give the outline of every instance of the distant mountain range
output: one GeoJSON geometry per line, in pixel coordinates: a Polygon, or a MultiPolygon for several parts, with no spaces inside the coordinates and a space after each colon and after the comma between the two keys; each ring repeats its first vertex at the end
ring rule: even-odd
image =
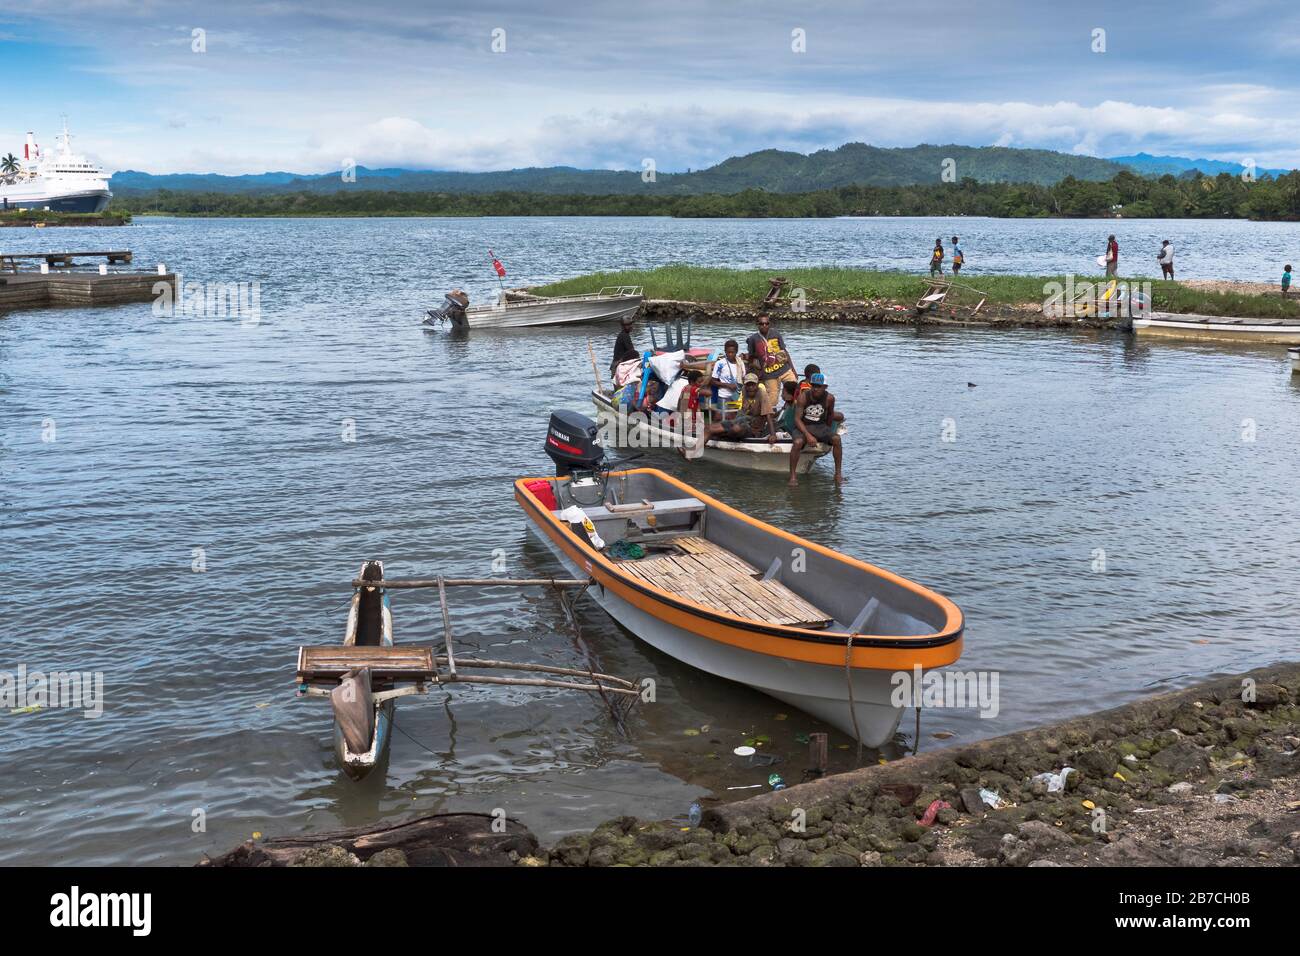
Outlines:
{"type": "MultiPolygon", "coordinates": [[[[1156,156],[1145,153],[1139,153],[1128,156],[1111,157],[1110,161],[1127,166],[1144,175],[1157,176],[1168,174],[1179,176],[1198,171],[1206,175],[1215,176],[1223,172],[1238,175],[1246,168],[1242,164],[1222,161],[1169,156],[1156,156]]],[[[1275,177],[1286,174],[1290,170],[1256,167],[1256,176],[1268,174],[1275,177]]]]}
{"type": "MultiPolygon", "coordinates": [[[[950,159],[953,175],[983,182],[1018,182],[1051,185],[1070,175],[1080,180],[1109,180],[1125,168],[1146,175],[1183,175],[1197,168],[1209,175],[1242,170],[1238,164],[1142,154],[1104,159],[1035,149],[923,145],[901,148],[884,148],[851,142],[837,149],[804,154],[772,149],[734,157],[709,168],[683,173],[658,173],[654,182],[644,182],[640,171],[586,170],[563,166],[478,173],[394,168],[356,168],[356,182],[345,182],[341,173],[305,174],[278,172],[232,176],[213,174],[152,174],[130,170],[114,174],[109,182],[115,194],[130,195],[160,190],[258,194],[358,190],[447,193],[518,192],[556,194],[625,195],[651,193],[663,196],[730,194],[753,188],[776,193],[800,193],[851,185],[900,186],[939,183],[950,159]]],[[[1258,174],[1283,172],[1260,169],[1258,174]]]]}

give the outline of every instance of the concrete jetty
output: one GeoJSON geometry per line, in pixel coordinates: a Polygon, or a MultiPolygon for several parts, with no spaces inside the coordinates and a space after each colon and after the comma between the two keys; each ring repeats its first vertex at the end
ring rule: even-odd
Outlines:
{"type": "Polygon", "coordinates": [[[104,258],[110,264],[130,263],[133,255],[128,251],[101,252],[18,253],[0,254],[0,314],[21,309],[64,306],[85,307],[152,301],[155,297],[155,287],[160,282],[169,284],[175,293],[175,273],[135,271],[125,272],[87,271],[74,268],[76,258],[104,258]],[[22,260],[38,260],[46,271],[19,268],[22,260]]]}

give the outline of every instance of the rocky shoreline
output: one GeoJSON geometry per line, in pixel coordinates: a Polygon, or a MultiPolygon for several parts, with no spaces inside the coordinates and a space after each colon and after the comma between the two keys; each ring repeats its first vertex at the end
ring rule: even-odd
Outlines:
{"type": "Polygon", "coordinates": [[[673,322],[690,318],[726,322],[751,327],[758,315],[765,314],[784,322],[817,322],[862,325],[903,325],[917,327],[972,327],[1014,329],[1121,329],[1128,320],[1099,318],[1075,318],[1047,315],[1040,304],[1026,303],[1012,305],[984,303],[976,312],[973,305],[944,306],[919,314],[913,305],[883,299],[860,301],[830,301],[813,303],[802,311],[794,311],[785,303],[774,306],[692,302],[679,300],[646,300],[641,311],[642,318],[653,323],[673,322]]]}
{"type": "Polygon", "coordinates": [[[696,827],[622,817],[544,848],[518,821],[478,814],[439,814],[367,828],[247,842],[203,865],[234,866],[824,866],[1293,866],[1300,862],[1300,663],[1289,663],[1215,680],[1052,725],[862,768],[711,808],[696,827]]]}
{"type": "Polygon", "coordinates": [[[603,824],[590,834],[566,837],[534,862],[562,866],[650,865],[655,866],[954,866],[1297,865],[1300,853],[1300,664],[1285,664],[1215,681],[1049,726],[856,770],[710,809],[696,829],[624,818],[603,824]]]}

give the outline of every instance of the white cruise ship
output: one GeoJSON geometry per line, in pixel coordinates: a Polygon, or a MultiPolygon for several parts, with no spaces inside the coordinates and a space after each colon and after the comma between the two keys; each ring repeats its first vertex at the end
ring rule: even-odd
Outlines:
{"type": "Polygon", "coordinates": [[[0,209],[26,208],[65,212],[92,213],[103,211],[111,197],[107,179],[101,169],[71,150],[71,137],[65,123],[58,147],[53,156],[45,156],[32,133],[28,133],[21,157],[12,157],[0,149],[0,209]]]}

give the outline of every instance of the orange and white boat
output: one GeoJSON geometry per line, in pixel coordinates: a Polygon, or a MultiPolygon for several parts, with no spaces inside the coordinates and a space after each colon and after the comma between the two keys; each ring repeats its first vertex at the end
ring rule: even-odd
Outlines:
{"type": "Polygon", "coordinates": [[[706,672],[753,687],[821,719],[872,747],[893,738],[903,711],[894,675],[945,666],[957,660],[962,650],[963,614],[950,600],[918,584],[755,519],[654,468],[605,471],[596,422],[574,413],[555,413],[548,428],[547,453],[557,462],[556,478],[519,478],[514,495],[543,541],[574,576],[592,580],[588,593],[621,625],[657,649],[706,672]]]}

